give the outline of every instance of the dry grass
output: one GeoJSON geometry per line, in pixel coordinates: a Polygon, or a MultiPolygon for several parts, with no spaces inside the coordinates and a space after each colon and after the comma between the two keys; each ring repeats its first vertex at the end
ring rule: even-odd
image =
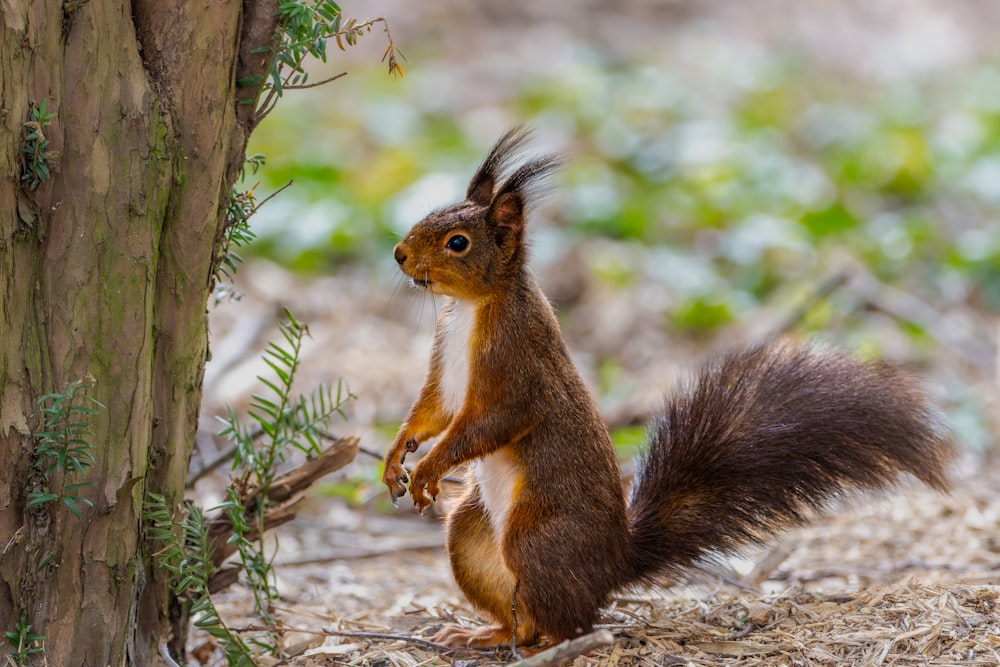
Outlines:
{"type": "MultiPolygon", "coordinates": [[[[605,612],[601,626],[614,632],[614,643],[573,660],[572,665],[1000,665],[1000,490],[996,464],[983,462],[975,472],[959,472],[955,492],[945,497],[915,486],[881,499],[858,499],[838,514],[787,536],[754,558],[696,574],[693,581],[673,587],[636,590],[617,597],[605,612]]],[[[448,652],[421,643],[445,623],[482,624],[451,581],[441,544],[440,522],[401,511],[391,517],[371,517],[358,537],[357,512],[316,501],[283,537],[279,584],[284,597],[280,613],[288,629],[282,645],[293,657],[260,664],[319,665],[500,665],[515,660],[509,650],[448,652]],[[373,636],[342,636],[338,633],[366,633],[373,636]]],[[[243,591],[232,589],[221,603],[227,618],[238,619],[249,603],[243,591]]]]}

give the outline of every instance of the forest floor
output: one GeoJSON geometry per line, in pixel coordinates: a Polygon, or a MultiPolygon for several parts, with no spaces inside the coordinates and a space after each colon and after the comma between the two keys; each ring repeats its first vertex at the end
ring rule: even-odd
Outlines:
{"type": "MultiPolygon", "coordinates": [[[[641,589],[617,596],[603,614],[600,624],[614,633],[614,642],[575,659],[574,665],[653,665],[1000,664],[1000,464],[995,448],[986,453],[963,452],[955,466],[953,492],[944,496],[911,482],[883,495],[857,498],[807,528],[786,534],[768,548],[702,572],[672,587],[641,589]]],[[[280,641],[290,657],[283,663],[262,659],[260,664],[327,665],[505,665],[514,659],[509,650],[446,652],[423,643],[444,623],[482,624],[452,580],[443,546],[442,516],[455,492],[446,493],[434,516],[419,516],[404,502],[394,511],[385,499],[374,457],[363,454],[345,473],[317,487],[292,523],[281,528],[275,564],[281,596],[275,608],[286,629],[280,641]],[[385,638],[351,635],[374,632],[385,638]]],[[[214,358],[206,376],[206,415],[221,414],[223,402],[241,409],[250,393],[261,390],[254,376],[267,373],[258,356],[268,340],[277,340],[274,324],[284,303],[309,327],[311,336],[303,350],[301,390],[345,376],[357,397],[345,407],[349,420],[331,426],[336,433],[360,435],[364,449],[383,451],[419,386],[426,363],[435,304],[430,299],[357,270],[317,281],[303,279],[267,263],[254,263],[241,273],[242,300],[211,308],[214,358]]],[[[689,349],[665,347],[666,363],[621,379],[635,390],[611,410],[623,424],[644,419],[649,405],[645,397],[677,378],[652,378],[653,373],[673,374],[690,363],[689,349]]],[[[215,598],[231,627],[252,627],[250,592],[238,584],[215,598]]],[[[580,331],[569,317],[566,330],[586,376],[594,377],[587,365],[598,327],[580,331]]],[[[208,508],[217,502],[226,472],[215,472],[200,481],[193,494],[208,508]]],[[[208,435],[215,429],[206,416],[198,454],[209,459],[225,444],[208,435]]],[[[193,636],[194,654],[212,665],[219,658],[207,636],[193,636]]],[[[632,335],[643,340],[654,336],[637,320],[632,335]]]]}
{"type": "MultiPolygon", "coordinates": [[[[880,496],[857,498],[807,528],[787,533],[769,547],[670,587],[635,590],[615,597],[599,623],[613,632],[614,642],[575,659],[574,665],[1000,665],[1000,446],[982,452],[963,451],[955,466],[953,492],[944,496],[912,483],[880,496]]],[[[763,48],[774,42],[790,43],[804,57],[875,83],[922,68],[948,69],[995,51],[996,2],[942,1],[693,2],[648,0],[628,4],[628,11],[602,0],[574,0],[563,3],[508,2],[501,5],[455,0],[428,3],[382,0],[369,2],[362,11],[392,17],[394,39],[405,46],[420,38],[434,45],[420,56],[425,67],[430,53],[450,68],[470,106],[485,104],[529,68],[561,66],[545,50],[554,31],[569,30],[608,50],[673,49],[672,68],[720,49],[763,48]]],[[[442,503],[437,515],[419,517],[403,502],[397,511],[387,504],[374,457],[362,454],[348,470],[317,486],[294,522],[280,529],[276,566],[280,596],[275,609],[285,626],[281,641],[291,665],[492,665],[512,662],[510,650],[444,652],[425,643],[443,623],[482,624],[452,581],[443,548],[442,503]]],[[[350,420],[330,426],[339,434],[357,434],[368,451],[383,452],[419,387],[427,360],[434,313],[432,300],[411,295],[397,278],[349,268],[327,278],[305,279],[261,261],[241,269],[236,283],[244,298],[210,308],[213,358],[205,374],[205,408],[193,469],[222,450],[212,417],[230,403],[240,411],[267,369],[258,358],[267,341],[279,340],[274,325],[286,305],[311,329],[298,382],[303,389],[344,378],[356,397],[344,408],[350,420]]],[[[561,265],[542,272],[543,287],[574,305],[560,314],[574,356],[612,427],[643,422],[686,368],[713,348],[751,340],[770,329],[782,314],[765,314],[728,332],[708,346],[665,333],[662,316],[643,307],[640,296],[605,292],[561,265]],[[609,389],[598,362],[612,354],[622,361],[609,389]]],[[[214,598],[232,627],[251,626],[249,591],[237,584],[214,598]]],[[[218,503],[226,479],[225,470],[204,477],[191,493],[206,508],[218,503]]],[[[970,370],[968,384],[996,409],[997,380],[988,369],[970,370]]],[[[192,635],[192,654],[204,664],[218,664],[219,656],[206,635],[192,635]]],[[[958,364],[946,348],[937,357],[942,364],[958,364]]],[[[371,58],[361,49],[346,58],[371,58]]]]}

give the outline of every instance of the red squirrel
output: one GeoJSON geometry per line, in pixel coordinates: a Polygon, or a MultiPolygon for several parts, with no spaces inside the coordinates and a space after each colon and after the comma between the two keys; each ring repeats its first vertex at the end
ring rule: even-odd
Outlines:
{"type": "Polygon", "coordinates": [[[465,494],[447,517],[447,548],[456,582],[473,605],[496,623],[480,630],[445,626],[434,639],[452,646],[555,643],[589,631],[611,594],[632,585],[682,573],[698,562],[763,541],[807,517],[847,491],[886,488],[905,472],[942,491],[947,488],[946,468],[952,451],[929,402],[913,377],[890,365],[812,346],[773,341],[725,355],[706,366],[687,390],[666,398],[664,409],[654,418],[627,504],[622,490],[620,471],[606,426],[565,345],[555,314],[528,266],[524,221],[534,187],[559,165],[556,157],[522,157],[529,132],[517,127],[500,138],[470,181],[465,201],[434,212],[415,225],[394,250],[395,261],[414,285],[446,298],[439,314],[427,378],[384,460],[384,480],[394,502],[408,490],[421,512],[439,495],[439,480],[460,464],[472,464],[465,494]],[[408,475],[402,466],[405,455],[435,435],[441,437],[408,475]]]}

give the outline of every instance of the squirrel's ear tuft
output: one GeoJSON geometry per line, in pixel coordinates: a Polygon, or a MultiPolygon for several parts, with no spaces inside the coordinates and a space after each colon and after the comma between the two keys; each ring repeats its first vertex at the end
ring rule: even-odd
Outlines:
{"type": "Polygon", "coordinates": [[[502,245],[505,239],[512,233],[518,233],[524,227],[524,201],[519,192],[505,192],[498,195],[490,205],[487,215],[487,220],[494,230],[497,246],[502,245]]]}
{"type": "Polygon", "coordinates": [[[517,126],[506,132],[496,143],[481,164],[470,182],[467,193],[467,199],[482,206],[489,206],[494,197],[496,186],[504,172],[508,170],[516,157],[517,153],[530,138],[530,130],[523,126],[517,126]]]}
{"type": "Polygon", "coordinates": [[[532,204],[538,196],[544,192],[545,180],[561,165],[561,159],[553,154],[532,159],[519,166],[507,179],[499,189],[494,197],[494,201],[509,193],[517,193],[520,197],[522,207],[532,204]]]}

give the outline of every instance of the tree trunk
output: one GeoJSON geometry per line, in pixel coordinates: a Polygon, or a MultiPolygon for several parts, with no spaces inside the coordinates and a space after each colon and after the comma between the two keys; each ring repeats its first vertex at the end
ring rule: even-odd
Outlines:
{"type": "Polygon", "coordinates": [[[153,566],[150,547],[142,539],[142,502],[150,491],[179,501],[194,439],[207,346],[206,304],[222,237],[229,191],[238,175],[254,119],[255,90],[237,89],[236,81],[267,66],[257,47],[268,46],[275,30],[276,0],[217,0],[195,4],[182,0],[0,0],[0,281],[3,303],[0,313],[0,632],[12,631],[22,614],[43,640],[47,665],[155,665],[159,646],[168,641],[176,616],[164,578],[153,566]],[[92,423],[95,463],[80,494],[94,504],[78,519],[58,502],[26,508],[28,495],[41,481],[33,466],[36,431],[42,426],[38,398],[90,375],[97,381],[90,394],[105,404],[92,423]],[[43,102],[59,116],[43,130],[51,156],[51,176],[34,191],[20,182],[29,109],[43,102]]]}

